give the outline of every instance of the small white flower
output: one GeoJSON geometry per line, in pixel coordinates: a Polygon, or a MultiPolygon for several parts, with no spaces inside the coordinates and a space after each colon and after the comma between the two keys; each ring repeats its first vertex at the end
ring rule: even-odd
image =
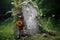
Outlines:
{"type": "Polygon", "coordinates": [[[11,4],[14,4],[14,2],[11,2],[11,4]]]}
{"type": "Polygon", "coordinates": [[[53,15],[52,13],[52,17],[55,17],[54,13],[53,15]]]}

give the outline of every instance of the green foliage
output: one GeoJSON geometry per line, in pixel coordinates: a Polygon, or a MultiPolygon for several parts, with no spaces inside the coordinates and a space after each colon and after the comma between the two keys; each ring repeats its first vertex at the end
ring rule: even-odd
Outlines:
{"type": "MultiPolygon", "coordinates": [[[[41,23],[42,24],[43,29],[45,29],[45,30],[54,30],[60,32],[60,23],[59,22],[55,22],[55,19],[50,16],[48,16],[46,17],[46,14],[53,14],[54,13],[53,10],[55,10],[55,8],[57,8],[57,6],[55,4],[54,0],[33,0],[34,2],[36,2],[39,8],[39,12],[40,14],[39,15],[41,15],[45,17],[41,17],[38,21],[39,21],[39,23],[41,23]],[[44,16],[45,15],[45,16],[44,16]]],[[[9,39],[9,40],[14,40],[14,38],[13,38],[13,28],[14,28],[14,21],[8,21],[0,24],[0,40],[6,40],[6,39],[9,39]]],[[[27,38],[27,40],[60,40],[60,37],[59,36],[57,37],[48,36],[48,37],[37,36],[35,35],[32,38],[27,38]]],[[[18,4],[18,1],[17,0],[13,0],[14,4],[13,3],[12,14],[15,15],[17,9],[18,10],[19,9],[19,6],[17,5],[18,4]]],[[[11,5],[9,5],[12,0],[4,0],[6,4],[6,5],[5,4],[1,4],[6,6],[3,6],[3,9],[4,7],[9,7],[7,5],[11,6],[11,5]]],[[[2,8],[2,6],[0,5],[0,7],[2,8]]],[[[8,10],[11,10],[8,8],[8,10]]],[[[22,38],[22,40],[24,39],[22,38]]],[[[14,18],[15,21],[15,18],[14,18]]],[[[4,3],[4,2],[3,2],[4,3]]]]}
{"type": "Polygon", "coordinates": [[[15,23],[14,22],[9,20],[9,21],[6,22],[5,20],[4,22],[0,24],[0,40],[7,40],[5,39],[13,40],[14,35],[13,37],[14,31],[14,27],[15,23]]]}
{"type": "MultiPolygon", "coordinates": [[[[39,8],[39,15],[42,17],[38,20],[40,24],[42,24],[43,29],[48,30],[52,30],[59,31],[60,33],[59,29],[60,31],[60,26],[59,28],[60,24],[60,23],[56,21],[55,20],[54,18],[56,17],[52,17],[52,14],[55,14],[55,10],[54,12],[55,8],[59,8],[59,6],[56,6],[55,0],[34,0],[32,1],[36,2],[39,8]]],[[[58,20],[59,20],[59,19],[58,18],[58,20]]]]}

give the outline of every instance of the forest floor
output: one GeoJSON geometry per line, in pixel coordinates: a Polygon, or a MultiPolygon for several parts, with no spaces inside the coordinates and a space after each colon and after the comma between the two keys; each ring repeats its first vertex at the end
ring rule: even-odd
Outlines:
{"type": "MultiPolygon", "coordinates": [[[[13,38],[14,35],[13,33],[15,32],[13,30],[14,26],[14,22],[11,22],[10,21],[6,22],[0,23],[0,40],[14,40],[14,36],[13,38]]],[[[26,37],[25,40],[60,40],[60,36],[54,36],[48,35],[44,33],[42,35],[38,34],[34,35],[30,37],[26,37]]],[[[23,38],[22,40],[24,40],[23,38]]]]}

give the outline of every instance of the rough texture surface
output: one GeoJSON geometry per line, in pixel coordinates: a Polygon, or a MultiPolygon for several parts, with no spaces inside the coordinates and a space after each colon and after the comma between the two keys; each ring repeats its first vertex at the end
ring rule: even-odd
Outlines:
{"type": "Polygon", "coordinates": [[[39,29],[38,28],[37,19],[36,21],[37,11],[32,5],[28,4],[27,5],[23,5],[22,8],[22,10],[24,18],[25,24],[26,22],[27,30],[31,33],[29,34],[34,34],[38,33],[39,29]]]}

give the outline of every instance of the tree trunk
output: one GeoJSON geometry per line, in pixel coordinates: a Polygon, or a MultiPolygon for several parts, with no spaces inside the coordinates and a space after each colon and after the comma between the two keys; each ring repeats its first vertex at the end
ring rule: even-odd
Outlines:
{"type": "Polygon", "coordinates": [[[30,4],[26,4],[28,5],[23,5],[22,8],[22,10],[24,18],[25,23],[27,27],[28,32],[32,35],[38,33],[39,31],[39,29],[36,18],[37,14],[37,10],[30,4]]]}

